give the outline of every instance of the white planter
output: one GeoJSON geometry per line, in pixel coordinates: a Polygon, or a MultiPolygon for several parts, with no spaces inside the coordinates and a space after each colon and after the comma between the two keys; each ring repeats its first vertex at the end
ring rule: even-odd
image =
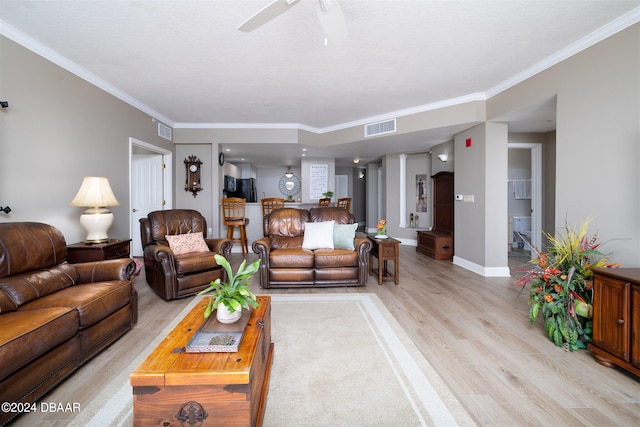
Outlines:
{"type": "Polygon", "coordinates": [[[216,317],[219,322],[225,324],[229,324],[234,323],[240,319],[242,315],[242,309],[234,312],[230,313],[226,306],[222,303],[219,303],[216,312],[216,317]]]}

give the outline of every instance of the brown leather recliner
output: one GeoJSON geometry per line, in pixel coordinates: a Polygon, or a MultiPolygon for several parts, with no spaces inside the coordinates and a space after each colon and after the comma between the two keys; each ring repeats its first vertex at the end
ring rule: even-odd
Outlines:
{"type": "Polygon", "coordinates": [[[136,265],[130,258],[71,264],[67,263],[67,246],[63,235],[58,229],[50,225],[32,222],[0,223],[0,402],[21,404],[0,410],[0,425],[4,425],[22,412],[18,408],[29,407],[77,369],[132,328],[137,321],[137,297],[132,278],[136,265]]]}
{"type": "Polygon", "coordinates": [[[150,212],[147,217],[140,219],[140,226],[145,266],[146,280],[153,291],[165,300],[171,300],[184,297],[191,296],[208,287],[209,283],[219,278],[226,281],[226,271],[216,263],[214,255],[219,254],[228,259],[231,251],[232,243],[228,238],[206,239],[207,231],[206,220],[199,212],[194,210],[176,209],[150,212]],[[202,232],[210,252],[198,252],[175,255],[166,239],[165,235],[177,235],[202,232]]]}
{"type": "Polygon", "coordinates": [[[273,211],[264,217],[264,228],[267,232],[267,236],[253,242],[252,249],[261,259],[259,274],[261,288],[292,287],[326,287],[349,286],[365,286],[368,279],[369,254],[373,245],[366,237],[354,236],[354,249],[327,249],[321,248],[312,250],[303,248],[305,223],[312,222],[335,221],[336,224],[355,224],[355,216],[344,208],[330,207],[315,207],[310,209],[281,208],[273,211]]]}

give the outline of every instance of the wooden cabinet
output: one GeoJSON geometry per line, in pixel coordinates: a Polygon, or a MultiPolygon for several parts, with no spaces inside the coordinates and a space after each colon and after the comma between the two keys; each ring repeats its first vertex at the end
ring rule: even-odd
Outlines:
{"type": "Polygon", "coordinates": [[[615,268],[611,269],[594,269],[593,330],[593,340],[588,347],[598,362],[607,367],[620,367],[640,377],[640,268],[615,268]]]}
{"type": "Polygon", "coordinates": [[[108,242],[95,244],[87,243],[83,242],[77,243],[67,246],[67,259],[69,263],[78,263],[114,259],[130,257],[130,245],[131,239],[110,239],[108,242]]]}
{"type": "Polygon", "coordinates": [[[432,176],[433,182],[433,215],[434,221],[432,231],[418,231],[416,250],[428,256],[441,260],[451,260],[453,257],[453,234],[454,212],[454,180],[453,173],[449,172],[441,172],[432,176]]]}

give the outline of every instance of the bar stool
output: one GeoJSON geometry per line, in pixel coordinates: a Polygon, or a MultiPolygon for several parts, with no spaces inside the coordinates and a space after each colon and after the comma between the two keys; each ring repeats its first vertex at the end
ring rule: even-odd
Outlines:
{"type": "Polygon", "coordinates": [[[341,198],[337,200],[337,207],[340,207],[350,210],[351,198],[341,198]]]}
{"type": "Polygon", "coordinates": [[[318,202],[318,206],[331,206],[331,198],[320,198],[318,202]]]}
{"type": "Polygon", "coordinates": [[[263,234],[266,238],[267,232],[264,222],[264,218],[274,209],[283,208],[285,204],[284,198],[265,198],[261,199],[263,218],[263,234]]]}
{"type": "Polygon", "coordinates": [[[246,227],[249,223],[249,219],[247,219],[245,215],[246,205],[246,199],[242,198],[226,198],[222,200],[223,224],[227,226],[227,238],[232,240],[232,242],[238,242],[241,244],[243,257],[248,251],[248,246],[246,234],[246,227]],[[238,238],[234,238],[234,231],[236,227],[240,230],[240,235],[238,238]]]}

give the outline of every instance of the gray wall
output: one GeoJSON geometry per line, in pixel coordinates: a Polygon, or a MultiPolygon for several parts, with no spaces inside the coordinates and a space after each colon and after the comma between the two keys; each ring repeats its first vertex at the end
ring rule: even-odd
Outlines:
{"type": "Polygon", "coordinates": [[[594,218],[589,230],[603,241],[613,240],[602,248],[605,252],[614,252],[612,260],[628,267],[640,266],[640,131],[640,23],[629,28],[497,95],[487,101],[487,116],[489,120],[510,111],[514,111],[534,103],[557,95],[557,108],[555,184],[555,225],[562,228],[566,218],[570,224],[578,224],[590,216],[594,218]]]}
{"type": "Polygon", "coordinates": [[[157,124],[146,114],[0,35],[0,91],[2,99],[9,102],[9,108],[0,110],[0,205],[12,207],[11,214],[0,213],[0,222],[33,221],[49,223],[60,229],[69,243],[83,240],[87,235],[78,220],[84,208],[68,206],[77,192],[84,176],[107,176],[120,205],[111,209],[116,219],[109,231],[111,237],[130,237],[129,166],[129,137],[135,138],[171,151],[173,143],[157,136],[157,124]]]}

